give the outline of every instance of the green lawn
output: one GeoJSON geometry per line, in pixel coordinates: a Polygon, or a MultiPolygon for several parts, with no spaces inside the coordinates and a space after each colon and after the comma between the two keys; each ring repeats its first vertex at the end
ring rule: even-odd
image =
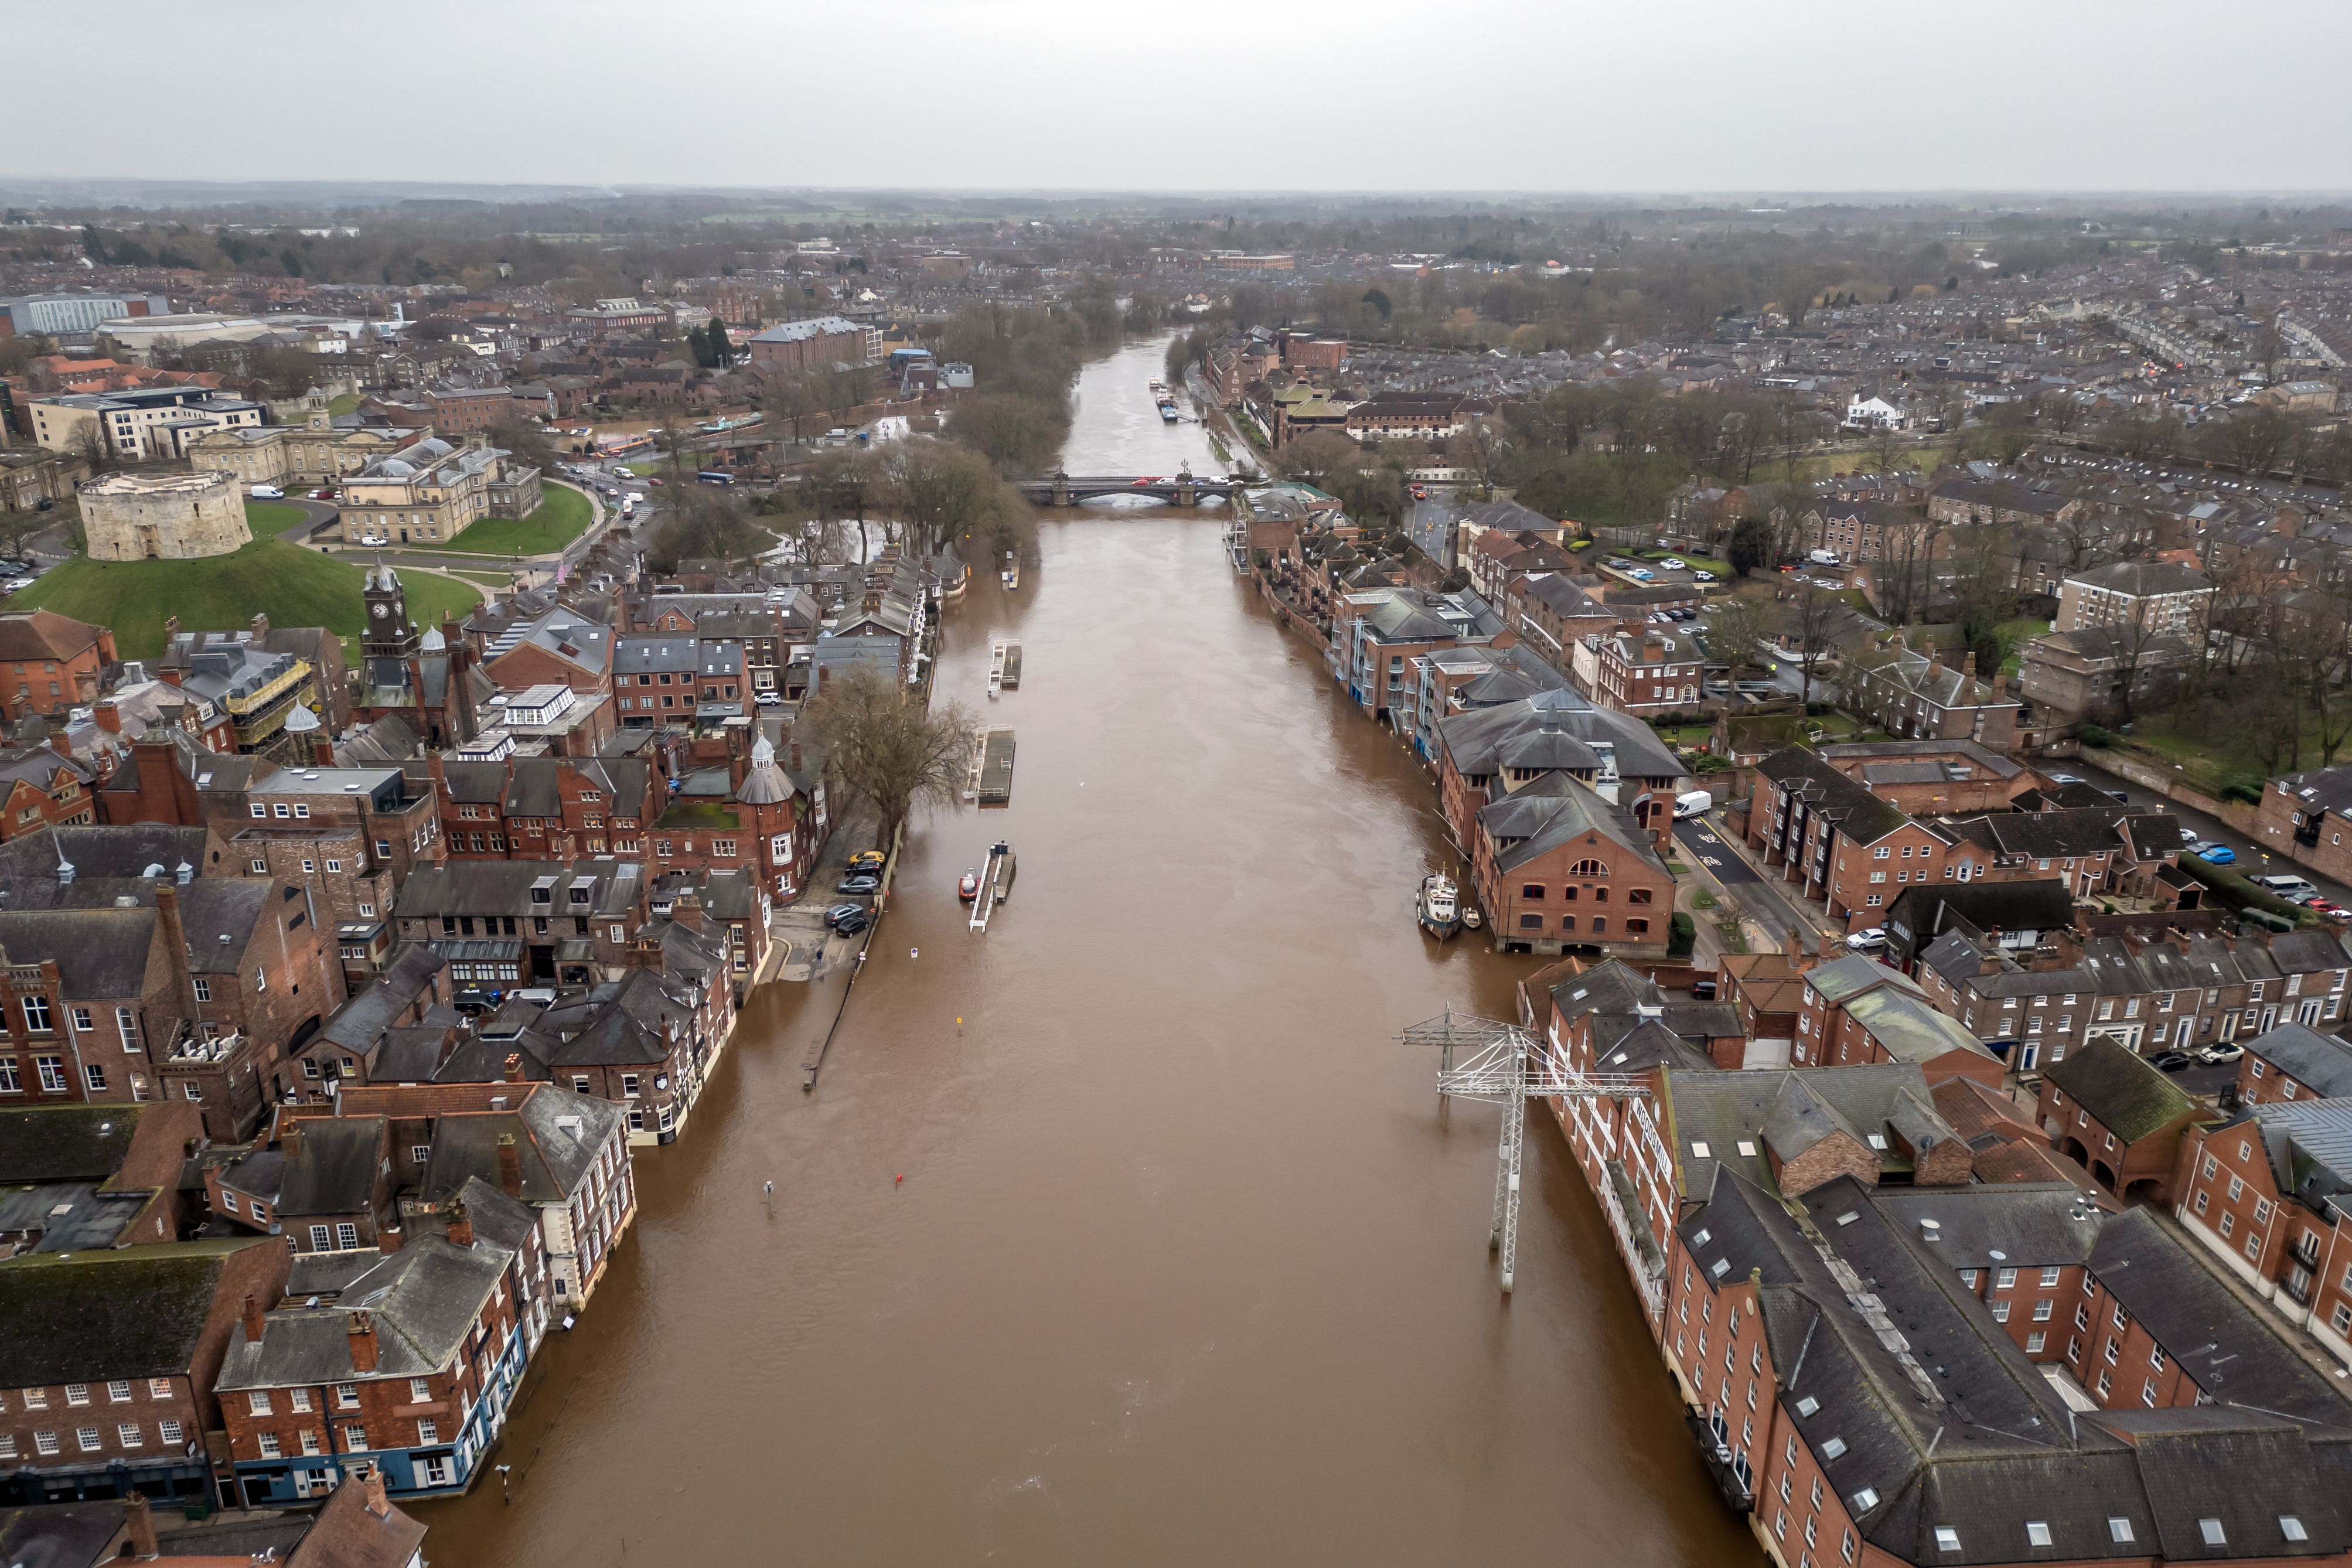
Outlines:
{"type": "MultiPolygon", "coordinates": [[[[232,554],[191,561],[97,562],[80,555],[60,565],[11,600],[11,609],[45,607],[74,618],[113,628],[121,656],[131,658],[154,658],[163,650],[165,618],[176,615],[187,629],[236,629],[265,610],[276,626],[325,626],[348,640],[360,632],[363,615],[361,593],[363,568],[272,537],[259,538],[232,554]]],[[[425,574],[402,573],[412,619],[421,626],[437,625],[445,609],[462,616],[483,597],[474,586],[425,574]]]]}
{"type": "Polygon", "coordinates": [[[440,544],[421,544],[418,548],[502,555],[547,553],[558,551],[585,531],[593,515],[586,495],[567,487],[551,484],[544,487],[542,505],[527,519],[486,519],[465,529],[455,539],[440,544]]]}
{"type": "Polygon", "coordinates": [[[245,507],[249,531],[256,540],[278,534],[305,521],[308,514],[303,508],[289,503],[248,500],[245,507]]]}
{"type": "Polygon", "coordinates": [[[1639,552],[1641,559],[1656,562],[1671,559],[1680,560],[1692,570],[1713,573],[1718,579],[1728,579],[1732,574],[1732,569],[1727,562],[1696,554],[1662,550],[1639,552]]]}
{"type": "Polygon", "coordinates": [[[331,398],[327,407],[331,416],[338,416],[357,412],[362,400],[360,394],[347,393],[331,398]]]}
{"type": "Polygon", "coordinates": [[[649,476],[655,474],[666,466],[667,459],[652,459],[633,462],[624,465],[628,471],[640,477],[649,476]]]}

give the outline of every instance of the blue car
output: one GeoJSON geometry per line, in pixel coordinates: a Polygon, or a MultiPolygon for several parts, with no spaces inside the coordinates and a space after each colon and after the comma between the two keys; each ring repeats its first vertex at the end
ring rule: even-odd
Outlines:
{"type": "Polygon", "coordinates": [[[2201,852],[2200,857],[2210,865],[2231,865],[2235,863],[2237,858],[2234,851],[2227,846],[2208,846],[2201,852]]]}

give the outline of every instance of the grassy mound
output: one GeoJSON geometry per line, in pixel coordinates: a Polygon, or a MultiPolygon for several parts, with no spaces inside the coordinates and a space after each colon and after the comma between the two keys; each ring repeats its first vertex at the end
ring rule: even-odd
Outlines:
{"type": "Polygon", "coordinates": [[[249,531],[256,540],[277,535],[305,521],[309,515],[302,507],[289,503],[247,500],[245,508],[249,531]]]}
{"type": "MultiPolygon", "coordinates": [[[[236,629],[265,611],[278,626],[325,626],[348,640],[357,636],[363,621],[362,566],[298,548],[273,536],[261,536],[232,554],[188,561],[98,562],[80,555],[60,565],[9,601],[11,610],[40,608],[112,628],[122,658],[149,658],[163,651],[165,618],[176,615],[187,629],[236,629]]],[[[402,572],[411,618],[420,626],[437,625],[445,610],[462,617],[483,597],[474,586],[427,574],[402,572]]]]}

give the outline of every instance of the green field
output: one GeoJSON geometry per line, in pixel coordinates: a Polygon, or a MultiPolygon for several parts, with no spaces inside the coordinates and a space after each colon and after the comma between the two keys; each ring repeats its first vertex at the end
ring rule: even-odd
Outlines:
{"type": "Polygon", "coordinates": [[[567,487],[551,484],[544,486],[542,504],[528,519],[487,519],[473,524],[445,543],[418,545],[424,549],[501,555],[550,553],[561,550],[586,530],[593,515],[586,495],[567,487]]]}
{"type": "Polygon", "coordinates": [[[331,399],[328,407],[331,416],[338,416],[357,412],[362,400],[360,395],[353,393],[346,393],[331,399]]]}
{"type": "MultiPolygon", "coordinates": [[[[114,630],[120,654],[126,658],[154,658],[163,650],[165,618],[176,615],[186,629],[238,629],[264,611],[280,626],[325,626],[348,640],[357,636],[362,624],[362,567],[272,538],[258,538],[232,554],[198,560],[107,563],[77,555],[10,600],[12,610],[44,608],[114,630]]],[[[437,625],[445,610],[463,617],[482,597],[478,588],[428,574],[403,572],[412,619],[423,627],[437,625]]]]}
{"type": "Polygon", "coordinates": [[[303,508],[289,503],[248,500],[245,507],[249,531],[255,539],[274,536],[304,522],[309,516],[303,508]]]}

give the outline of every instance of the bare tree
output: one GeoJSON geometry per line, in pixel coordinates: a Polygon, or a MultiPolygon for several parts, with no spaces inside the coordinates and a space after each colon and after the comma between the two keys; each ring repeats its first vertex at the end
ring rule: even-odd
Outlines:
{"type": "Polygon", "coordinates": [[[1802,700],[1810,704],[1811,687],[1821,667],[1836,652],[1841,642],[1856,631],[1860,624],[1853,610],[1840,595],[1806,581],[1798,587],[1785,620],[1786,630],[1796,645],[1794,655],[1801,670],[1802,700]]]}
{"type": "Polygon", "coordinates": [[[1497,473],[1510,445],[1507,429],[1500,420],[1473,416],[1463,431],[1448,442],[1448,455],[1454,465],[1465,470],[1479,491],[1480,500],[1491,500],[1497,473]]]}
{"type": "Polygon", "coordinates": [[[806,715],[826,744],[828,761],[851,791],[873,805],[878,819],[876,846],[887,849],[917,803],[944,804],[953,809],[960,802],[960,789],[978,739],[978,726],[969,710],[952,702],[929,712],[895,679],[874,671],[860,670],[828,683],[807,705],[806,715]]]}
{"type": "Polygon", "coordinates": [[[1704,639],[1710,655],[1726,662],[1735,681],[1743,668],[1754,666],[1759,661],[1761,645],[1779,632],[1783,621],[1782,610],[1769,589],[1751,588],[1717,602],[1714,612],[1705,618],[1704,639]]]}

